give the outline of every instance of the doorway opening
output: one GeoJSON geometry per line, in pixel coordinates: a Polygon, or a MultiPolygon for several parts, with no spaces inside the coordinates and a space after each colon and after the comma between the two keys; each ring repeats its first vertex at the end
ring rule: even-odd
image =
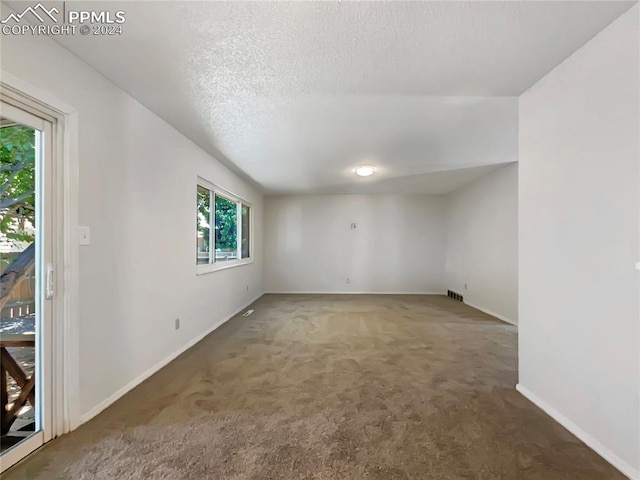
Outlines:
{"type": "Polygon", "coordinates": [[[55,279],[53,238],[54,228],[53,123],[32,113],[7,103],[3,99],[0,114],[0,427],[0,458],[3,470],[12,465],[53,437],[52,400],[53,371],[52,344],[55,319],[53,306],[55,279]]]}

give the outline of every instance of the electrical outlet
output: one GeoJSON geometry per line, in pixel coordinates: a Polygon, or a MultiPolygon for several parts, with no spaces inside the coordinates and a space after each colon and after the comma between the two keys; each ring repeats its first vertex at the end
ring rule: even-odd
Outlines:
{"type": "Polygon", "coordinates": [[[175,321],[175,330],[179,330],[180,326],[180,318],[176,318],[175,321]]]}
{"type": "Polygon", "coordinates": [[[351,283],[351,281],[350,277],[348,277],[346,278],[346,282],[347,284],[351,283]]]}

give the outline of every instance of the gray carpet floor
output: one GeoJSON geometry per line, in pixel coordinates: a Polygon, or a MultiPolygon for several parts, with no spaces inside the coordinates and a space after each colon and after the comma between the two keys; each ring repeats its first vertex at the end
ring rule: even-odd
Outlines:
{"type": "Polygon", "coordinates": [[[621,474],[513,389],[517,382],[517,328],[443,296],[369,296],[265,295],[253,305],[254,315],[234,318],[80,429],[53,441],[2,476],[4,480],[223,479],[511,479],[556,480],[624,479],[621,474]]]}

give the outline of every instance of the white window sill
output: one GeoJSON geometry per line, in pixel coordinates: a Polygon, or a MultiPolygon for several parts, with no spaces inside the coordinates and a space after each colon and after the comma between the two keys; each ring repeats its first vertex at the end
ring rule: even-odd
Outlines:
{"type": "Polygon", "coordinates": [[[250,258],[241,260],[209,264],[197,265],[196,268],[196,275],[198,276],[205,275],[219,271],[241,266],[248,265],[254,263],[253,258],[250,258]]]}

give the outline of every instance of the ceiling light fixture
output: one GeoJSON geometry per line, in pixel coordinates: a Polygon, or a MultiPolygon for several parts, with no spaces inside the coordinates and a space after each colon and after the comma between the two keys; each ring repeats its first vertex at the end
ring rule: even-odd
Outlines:
{"type": "Polygon", "coordinates": [[[376,168],[372,166],[361,166],[354,168],[353,172],[357,175],[365,177],[370,176],[374,174],[376,170],[376,168]]]}

